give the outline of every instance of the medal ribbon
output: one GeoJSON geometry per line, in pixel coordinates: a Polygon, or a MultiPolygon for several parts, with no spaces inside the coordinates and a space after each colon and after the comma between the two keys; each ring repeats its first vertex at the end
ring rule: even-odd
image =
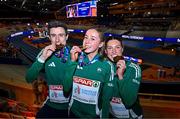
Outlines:
{"type": "Polygon", "coordinates": [[[92,60],[87,63],[84,62],[85,56],[83,52],[81,52],[81,53],[78,60],[78,65],[81,67],[89,65],[94,63],[99,60],[99,56],[97,56],[92,60]]]}
{"type": "Polygon", "coordinates": [[[69,53],[69,49],[66,45],[65,47],[60,49],[60,53],[57,51],[55,54],[56,57],[60,58],[63,63],[65,63],[67,61],[69,53]]]}

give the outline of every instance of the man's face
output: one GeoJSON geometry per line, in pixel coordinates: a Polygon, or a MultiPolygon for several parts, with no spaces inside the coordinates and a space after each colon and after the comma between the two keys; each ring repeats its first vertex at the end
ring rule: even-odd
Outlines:
{"type": "Polygon", "coordinates": [[[68,37],[68,36],[65,31],[64,28],[60,27],[55,27],[57,28],[51,28],[50,31],[50,35],[49,33],[50,37],[51,43],[56,45],[57,46],[62,45],[66,45],[66,41],[68,37]]]}

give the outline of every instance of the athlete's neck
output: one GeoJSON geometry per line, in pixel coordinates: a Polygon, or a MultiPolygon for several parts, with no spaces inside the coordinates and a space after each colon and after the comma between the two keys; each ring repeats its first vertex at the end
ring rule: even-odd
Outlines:
{"type": "Polygon", "coordinates": [[[92,61],[97,54],[97,52],[92,52],[94,53],[91,53],[87,55],[90,62],[91,61],[92,61]]]}

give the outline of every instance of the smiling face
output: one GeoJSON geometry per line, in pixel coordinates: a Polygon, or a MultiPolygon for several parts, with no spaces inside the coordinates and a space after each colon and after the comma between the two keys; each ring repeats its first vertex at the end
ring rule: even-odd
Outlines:
{"type": "Polygon", "coordinates": [[[55,44],[57,46],[62,45],[66,45],[66,40],[68,39],[68,35],[66,33],[64,28],[62,27],[52,27],[54,28],[50,28],[49,36],[52,44],[55,44]]]}
{"type": "Polygon", "coordinates": [[[83,40],[83,47],[87,48],[83,51],[88,54],[92,54],[96,55],[98,53],[99,47],[100,49],[103,45],[102,38],[101,40],[100,34],[97,30],[93,29],[89,29],[86,33],[83,40]]]}
{"type": "Polygon", "coordinates": [[[122,56],[123,50],[123,49],[122,45],[120,41],[115,39],[111,39],[113,40],[109,40],[107,43],[106,47],[105,52],[108,58],[113,61],[113,58],[117,56],[122,56]]]}

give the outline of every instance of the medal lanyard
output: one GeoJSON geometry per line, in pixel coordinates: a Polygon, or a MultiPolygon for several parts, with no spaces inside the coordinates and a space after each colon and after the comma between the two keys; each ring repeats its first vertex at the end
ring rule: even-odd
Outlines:
{"type": "Polygon", "coordinates": [[[64,48],[60,49],[60,53],[56,52],[55,55],[57,57],[62,59],[60,60],[64,63],[67,61],[69,53],[69,49],[66,45],[64,48]]]}
{"type": "Polygon", "coordinates": [[[97,56],[92,60],[87,63],[84,62],[85,57],[84,52],[81,52],[81,53],[78,60],[78,65],[81,67],[89,65],[94,63],[99,60],[99,56],[97,56]]]}

